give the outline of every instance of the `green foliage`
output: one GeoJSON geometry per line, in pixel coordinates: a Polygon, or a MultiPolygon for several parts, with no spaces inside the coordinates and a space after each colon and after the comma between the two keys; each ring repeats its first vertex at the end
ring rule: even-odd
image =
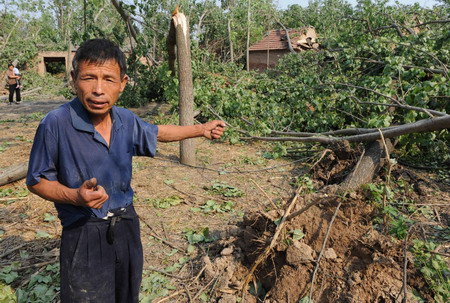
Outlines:
{"type": "Polygon", "coordinates": [[[16,297],[12,288],[8,285],[6,285],[1,282],[0,283],[0,303],[15,303],[17,302],[16,297]]]}
{"type": "Polygon", "coordinates": [[[316,191],[314,185],[313,181],[310,176],[304,175],[300,175],[302,176],[298,176],[294,177],[294,180],[290,183],[295,187],[302,187],[303,192],[306,193],[311,193],[315,191],[316,191]]]}
{"type": "Polygon", "coordinates": [[[191,211],[195,212],[212,213],[221,213],[233,211],[234,203],[230,201],[226,201],[222,203],[217,203],[216,201],[212,200],[207,200],[206,203],[198,208],[191,208],[191,211]]]}
{"type": "MultiPolygon", "coordinates": [[[[71,89],[67,87],[67,83],[65,82],[64,78],[51,75],[47,73],[43,76],[32,70],[28,70],[23,73],[23,79],[22,81],[25,89],[35,88],[39,87],[42,89],[39,91],[40,95],[61,96],[67,99],[70,99],[74,97],[74,95],[71,89]]],[[[43,97],[39,96],[39,101],[43,97]]],[[[32,97],[27,97],[28,99],[32,99],[32,97]]]]}
{"type": "Polygon", "coordinates": [[[56,220],[57,218],[56,216],[48,213],[45,213],[43,221],[44,220],[46,222],[52,222],[56,220]]]}
{"type": "Polygon", "coordinates": [[[10,284],[16,280],[19,276],[17,272],[16,273],[17,265],[18,264],[11,264],[13,265],[6,266],[0,270],[0,280],[6,283],[6,284],[10,284]]]}
{"type": "Polygon", "coordinates": [[[43,303],[52,302],[56,297],[59,291],[59,262],[51,265],[47,265],[44,270],[36,274],[32,275],[29,281],[23,288],[19,288],[16,290],[17,300],[18,303],[33,302],[39,303],[43,303]]]}
{"type": "Polygon", "coordinates": [[[208,226],[200,230],[196,231],[191,229],[185,229],[184,232],[186,239],[191,245],[201,243],[205,243],[212,242],[216,240],[216,238],[210,235],[208,226]]]}
{"type": "MultiPolygon", "coordinates": [[[[384,218],[388,219],[386,228],[388,229],[389,233],[399,239],[403,239],[407,236],[410,226],[415,222],[408,217],[401,205],[397,206],[395,198],[404,194],[405,188],[401,186],[394,190],[384,182],[380,184],[367,184],[363,186],[363,189],[367,199],[375,204],[379,210],[380,214],[384,218]]],[[[377,223],[383,222],[381,216],[373,220],[377,223]]],[[[411,209],[411,213],[413,213],[414,209],[411,209]]],[[[414,205],[411,200],[411,206],[414,205]]]]}
{"type": "Polygon", "coordinates": [[[140,295],[139,302],[144,303],[149,303],[158,297],[163,297],[169,295],[169,291],[177,289],[172,285],[170,284],[170,280],[167,277],[160,273],[155,272],[149,273],[149,271],[145,271],[141,286],[141,291],[140,295]]]}
{"type": "Polygon", "coordinates": [[[288,232],[291,236],[293,241],[294,240],[299,240],[303,238],[304,238],[305,235],[301,229],[293,229],[295,230],[291,230],[288,232]]]}
{"type": "Polygon", "coordinates": [[[14,188],[1,188],[0,191],[0,197],[4,197],[11,198],[11,200],[14,200],[14,198],[20,198],[25,197],[29,195],[29,192],[27,188],[21,187],[16,187],[14,188]]]}
{"type": "Polygon", "coordinates": [[[244,195],[242,191],[237,188],[227,184],[226,182],[215,181],[210,187],[205,187],[203,188],[207,190],[213,194],[221,195],[225,197],[240,197],[244,195]]]}
{"type": "Polygon", "coordinates": [[[420,270],[429,284],[435,295],[434,299],[439,303],[448,302],[450,299],[450,271],[444,259],[439,255],[431,253],[437,249],[437,245],[432,242],[426,242],[418,240],[414,240],[413,243],[412,252],[414,256],[416,265],[420,270]]]}
{"type": "Polygon", "coordinates": [[[151,204],[155,207],[157,208],[166,209],[180,204],[184,200],[180,197],[175,195],[170,197],[162,198],[149,198],[145,199],[145,202],[151,204]]]}

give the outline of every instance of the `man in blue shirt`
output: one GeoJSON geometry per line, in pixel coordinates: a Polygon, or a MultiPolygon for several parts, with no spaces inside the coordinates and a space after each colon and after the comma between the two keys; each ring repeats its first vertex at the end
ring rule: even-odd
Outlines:
{"type": "Polygon", "coordinates": [[[77,98],[49,113],[41,122],[37,130],[30,157],[27,185],[30,191],[54,203],[63,227],[60,252],[61,274],[61,302],[138,302],[139,290],[142,277],[143,257],[138,218],[132,204],[133,191],[130,185],[132,172],[132,156],[155,156],[157,141],[174,141],[203,136],[210,139],[219,139],[223,133],[225,125],[223,121],[211,121],[204,124],[189,126],[163,125],[152,125],[145,122],[128,110],[114,106],[127,82],[125,57],[118,47],[110,41],[102,39],[93,39],[82,44],[74,57],[72,77],[77,94],[77,98]]]}

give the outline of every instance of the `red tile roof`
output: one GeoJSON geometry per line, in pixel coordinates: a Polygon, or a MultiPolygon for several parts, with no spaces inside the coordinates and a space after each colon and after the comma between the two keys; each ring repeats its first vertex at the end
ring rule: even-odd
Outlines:
{"type": "MultiPolygon", "coordinates": [[[[289,49],[288,42],[285,30],[271,30],[263,39],[256,43],[252,45],[249,49],[251,51],[276,50],[282,50],[289,49]]],[[[289,37],[291,41],[291,44],[294,49],[299,49],[296,42],[300,36],[306,28],[301,29],[288,29],[289,37]]]]}

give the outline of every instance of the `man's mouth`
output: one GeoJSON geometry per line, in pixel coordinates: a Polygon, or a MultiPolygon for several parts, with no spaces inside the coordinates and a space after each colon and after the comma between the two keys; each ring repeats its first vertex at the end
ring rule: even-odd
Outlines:
{"type": "Polygon", "coordinates": [[[90,100],[89,98],[88,102],[91,108],[98,109],[102,109],[108,105],[108,102],[106,101],[94,100],[90,100]]]}

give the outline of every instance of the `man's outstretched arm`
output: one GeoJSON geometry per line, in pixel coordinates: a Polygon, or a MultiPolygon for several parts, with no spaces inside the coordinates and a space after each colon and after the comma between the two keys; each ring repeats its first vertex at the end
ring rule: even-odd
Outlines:
{"type": "Polygon", "coordinates": [[[214,120],[203,124],[194,125],[190,126],[166,125],[158,125],[158,133],[157,140],[163,142],[167,142],[178,141],[190,138],[201,137],[205,137],[212,140],[215,139],[219,139],[222,135],[225,129],[225,122],[218,120],[214,120]]]}

